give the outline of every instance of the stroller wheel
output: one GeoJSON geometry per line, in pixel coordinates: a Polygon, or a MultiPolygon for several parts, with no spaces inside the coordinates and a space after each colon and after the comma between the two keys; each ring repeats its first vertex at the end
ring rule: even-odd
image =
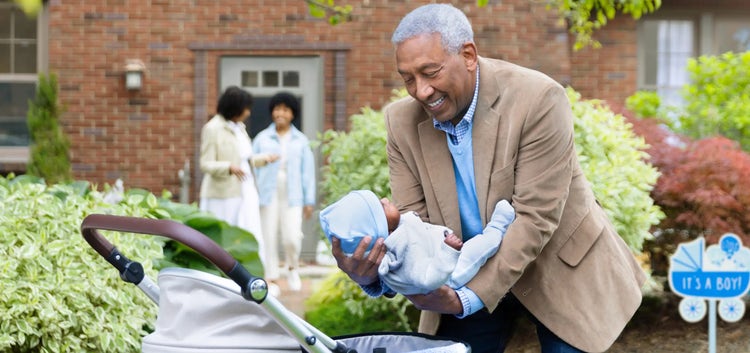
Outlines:
{"type": "Polygon", "coordinates": [[[745,310],[745,305],[743,301],[736,298],[726,299],[719,301],[718,310],[719,315],[723,320],[727,322],[732,323],[739,321],[743,317],[745,310]]]}
{"type": "Polygon", "coordinates": [[[700,298],[694,297],[686,297],[681,300],[679,304],[679,312],[681,316],[684,320],[688,322],[693,323],[700,321],[706,314],[707,310],[707,306],[705,300],[700,298]]]}

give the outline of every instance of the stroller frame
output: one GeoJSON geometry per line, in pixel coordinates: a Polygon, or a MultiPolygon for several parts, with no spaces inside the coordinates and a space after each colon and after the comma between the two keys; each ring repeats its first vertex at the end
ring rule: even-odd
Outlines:
{"type": "Polygon", "coordinates": [[[244,299],[259,304],[266,312],[289,332],[305,350],[311,353],[356,353],[356,350],[349,348],[344,344],[329,337],[285,308],[274,296],[268,296],[268,287],[266,281],[249,273],[239,262],[212,240],[203,234],[183,224],[169,220],[159,220],[110,215],[92,214],[85,218],[81,226],[82,235],[89,245],[118,270],[122,279],[139,287],[155,303],[159,304],[159,288],[151,279],[146,276],[140,263],[129,259],[120,253],[118,249],[98,232],[104,230],[135,233],[164,236],[187,245],[211,262],[231,279],[240,286],[240,294],[244,299]]]}

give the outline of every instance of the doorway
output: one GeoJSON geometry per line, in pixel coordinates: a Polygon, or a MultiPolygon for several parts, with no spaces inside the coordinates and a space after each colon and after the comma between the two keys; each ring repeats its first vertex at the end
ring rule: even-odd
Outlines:
{"type": "MultiPolygon", "coordinates": [[[[300,117],[294,120],[293,124],[311,140],[316,139],[323,125],[323,59],[318,56],[272,57],[268,56],[227,56],[220,59],[219,94],[230,86],[239,86],[253,95],[253,106],[250,118],[246,121],[248,133],[252,139],[272,122],[268,105],[271,96],[283,90],[296,96],[300,103],[300,117]]],[[[315,259],[317,246],[320,239],[317,211],[310,219],[303,222],[304,237],[301,252],[301,260],[310,261],[315,259]]],[[[318,152],[314,150],[316,165],[316,184],[320,181],[321,158],[318,152]]]]}

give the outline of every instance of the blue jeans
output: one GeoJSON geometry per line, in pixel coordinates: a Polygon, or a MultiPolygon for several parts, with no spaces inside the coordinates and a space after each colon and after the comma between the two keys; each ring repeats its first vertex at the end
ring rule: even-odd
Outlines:
{"type": "Polygon", "coordinates": [[[517,319],[522,315],[527,315],[536,326],[537,335],[541,348],[542,353],[576,353],[583,352],[565,342],[554,334],[525,309],[515,296],[509,293],[491,315],[487,310],[482,310],[463,319],[458,319],[452,315],[442,315],[441,322],[437,335],[463,341],[470,345],[473,353],[502,353],[513,333],[517,319]]]}

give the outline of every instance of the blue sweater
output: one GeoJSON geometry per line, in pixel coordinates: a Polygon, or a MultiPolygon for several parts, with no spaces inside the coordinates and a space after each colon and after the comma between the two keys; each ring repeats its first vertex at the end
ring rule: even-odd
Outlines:
{"type": "Polygon", "coordinates": [[[455,177],[463,240],[465,241],[483,232],[484,225],[482,223],[476,192],[474,177],[474,162],[473,164],[472,133],[467,133],[456,146],[448,137],[448,146],[452,156],[455,177]]]}
{"type": "MultiPolygon", "coordinates": [[[[286,161],[288,202],[288,206],[315,205],[315,163],[308,138],[300,131],[291,125],[291,138],[288,143],[286,161]]],[[[280,165],[279,161],[255,168],[256,180],[259,196],[259,205],[264,206],[270,204],[272,198],[276,191],[277,175],[280,165]]],[[[271,123],[269,127],[260,132],[253,141],[253,147],[254,153],[278,153],[280,149],[279,137],[276,131],[275,124],[271,123]]]]}

